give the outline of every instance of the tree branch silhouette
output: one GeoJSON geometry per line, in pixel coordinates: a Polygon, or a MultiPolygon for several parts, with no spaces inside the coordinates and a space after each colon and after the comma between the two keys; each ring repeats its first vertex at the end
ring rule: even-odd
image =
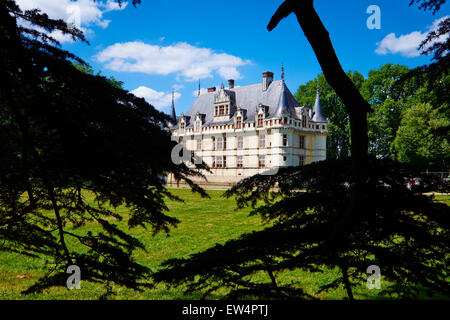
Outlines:
{"type": "Polygon", "coordinates": [[[299,24],[313,49],[327,81],[339,96],[345,105],[349,114],[351,129],[351,140],[352,174],[353,181],[352,192],[352,200],[346,215],[343,218],[336,226],[336,232],[332,234],[338,238],[344,235],[347,229],[351,228],[352,218],[356,213],[363,202],[363,190],[367,174],[366,170],[368,162],[368,144],[367,121],[367,113],[373,111],[368,103],[362,96],[355,85],[344,71],[338,59],[330,39],[329,34],[313,6],[313,0],[304,0],[300,1],[286,0],[280,6],[271,19],[267,27],[269,31],[273,30],[281,21],[292,13],[296,15],[299,24]]]}

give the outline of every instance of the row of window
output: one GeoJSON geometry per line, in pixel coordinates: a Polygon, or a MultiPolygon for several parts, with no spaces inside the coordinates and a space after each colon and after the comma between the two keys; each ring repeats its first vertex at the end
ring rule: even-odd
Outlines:
{"type": "MultiPolygon", "coordinates": [[[[227,166],[227,157],[225,156],[214,156],[213,159],[212,168],[226,168],[227,166]]],[[[258,158],[258,168],[262,168],[266,167],[266,162],[265,155],[259,155],[258,158]]],[[[237,156],[236,159],[236,167],[239,168],[243,168],[243,156],[237,156]]],[[[299,159],[299,166],[303,166],[305,162],[304,156],[300,154],[299,159]]],[[[286,161],[286,157],[284,157],[283,160],[286,161]]]]}
{"type": "Polygon", "coordinates": [[[215,106],[215,109],[214,116],[221,116],[228,115],[229,113],[229,105],[222,105],[218,106],[215,106]]]}
{"type": "MultiPolygon", "coordinates": [[[[212,167],[215,168],[225,168],[227,167],[226,156],[215,156],[213,162],[212,167]]],[[[259,157],[258,155],[258,164],[259,168],[261,168],[265,167],[265,157],[264,155],[260,155],[259,157]]],[[[239,168],[243,168],[243,156],[237,156],[236,159],[236,167],[239,168]]]]}
{"type": "MultiPolygon", "coordinates": [[[[221,150],[226,149],[227,140],[226,137],[218,137],[217,140],[213,137],[212,136],[213,144],[213,150],[221,150]]],[[[258,142],[258,147],[261,148],[265,148],[266,144],[265,139],[265,135],[259,135],[258,142]]],[[[243,149],[243,137],[238,135],[237,140],[237,149],[243,149]]],[[[303,136],[299,136],[299,148],[304,150],[305,146],[305,137],[303,136]]],[[[198,151],[202,150],[202,140],[197,138],[196,143],[196,150],[198,151]]],[[[288,138],[286,134],[284,134],[283,137],[282,145],[284,146],[288,146],[288,138]]]]}
{"type": "MultiPolygon", "coordinates": [[[[201,121],[197,120],[195,123],[194,128],[194,132],[200,132],[201,130],[201,121]]],[[[239,116],[236,119],[236,129],[241,129],[242,127],[242,118],[243,117],[239,116]]],[[[263,124],[263,114],[259,114],[261,115],[258,115],[257,126],[262,128],[263,124]]],[[[185,123],[181,121],[180,126],[180,128],[183,132],[185,129],[185,123]]],[[[306,116],[303,117],[302,126],[304,128],[306,128],[306,116]]],[[[214,114],[217,116],[220,115],[224,115],[220,110],[219,108],[218,114],[214,114]]],[[[287,118],[284,118],[284,122],[286,125],[287,121],[287,118]]],[[[316,125],[316,129],[320,129],[320,125],[316,125]]],[[[322,125],[322,129],[326,130],[325,129],[325,125],[322,125]]],[[[225,110],[228,110],[228,106],[227,109],[225,110]]],[[[313,127],[314,129],[314,124],[313,127]]]]}

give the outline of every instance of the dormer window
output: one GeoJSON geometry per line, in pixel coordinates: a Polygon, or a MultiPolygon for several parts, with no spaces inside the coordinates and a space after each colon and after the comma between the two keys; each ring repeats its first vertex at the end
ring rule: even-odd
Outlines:
{"type": "Polygon", "coordinates": [[[257,125],[258,127],[262,127],[263,125],[263,123],[264,115],[260,113],[259,115],[258,113],[257,120],[257,125]]]}
{"type": "Polygon", "coordinates": [[[303,128],[306,128],[307,126],[307,118],[304,114],[303,116],[302,125],[303,128]]]}
{"type": "Polygon", "coordinates": [[[240,129],[242,126],[242,118],[243,117],[239,116],[236,118],[236,129],[240,129]]]}
{"type": "Polygon", "coordinates": [[[195,132],[200,132],[201,128],[201,120],[199,119],[200,120],[196,120],[195,125],[195,132]]]}
{"type": "Polygon", "coordinates": [[[234,95],[234,93],[230,91],[224,89],[223,85],[222,84],[220,91],[214,95],[214,117],[225,118],[227,119],[217,119],[220,120],[229,120],[232,109],[233,103],[232,98],[234,95]]]}

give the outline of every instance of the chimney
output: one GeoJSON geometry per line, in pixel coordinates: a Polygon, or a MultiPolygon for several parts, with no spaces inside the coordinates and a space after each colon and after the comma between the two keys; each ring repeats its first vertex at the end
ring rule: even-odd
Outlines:
{"type": "Polygon", "coordinates": [[[234,80],[233,79],[229,79],[228,82],[228,87],[229,89],[233,89],[234,87],[234,80]]]}
{"type": "Polygon", "coordinates": [[[208,93],[213,92],[217,91],[216,90],[216,87],[209,87],[207,90],[208,93]]]}
{"type": "Polygon", "coordinates": [[[265,72],[263,72],[263,80],[262,87],[263,91],[266,91],[270,85],[270,84],[273,80],[273,72],[267,71],[265,72]]]}

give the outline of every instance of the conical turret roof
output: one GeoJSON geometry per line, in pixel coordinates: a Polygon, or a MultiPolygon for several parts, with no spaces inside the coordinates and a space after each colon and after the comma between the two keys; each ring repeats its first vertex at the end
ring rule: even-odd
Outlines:
{"type": "Polygon", "coordinates": [[[319,88],[317,85],[317,88],[316,99],[313,111],[313,116],[311,120],[314,122],[327,122],[327,119],[323,116],[322,111],[320,100],[319,92],[319,88]]]}

